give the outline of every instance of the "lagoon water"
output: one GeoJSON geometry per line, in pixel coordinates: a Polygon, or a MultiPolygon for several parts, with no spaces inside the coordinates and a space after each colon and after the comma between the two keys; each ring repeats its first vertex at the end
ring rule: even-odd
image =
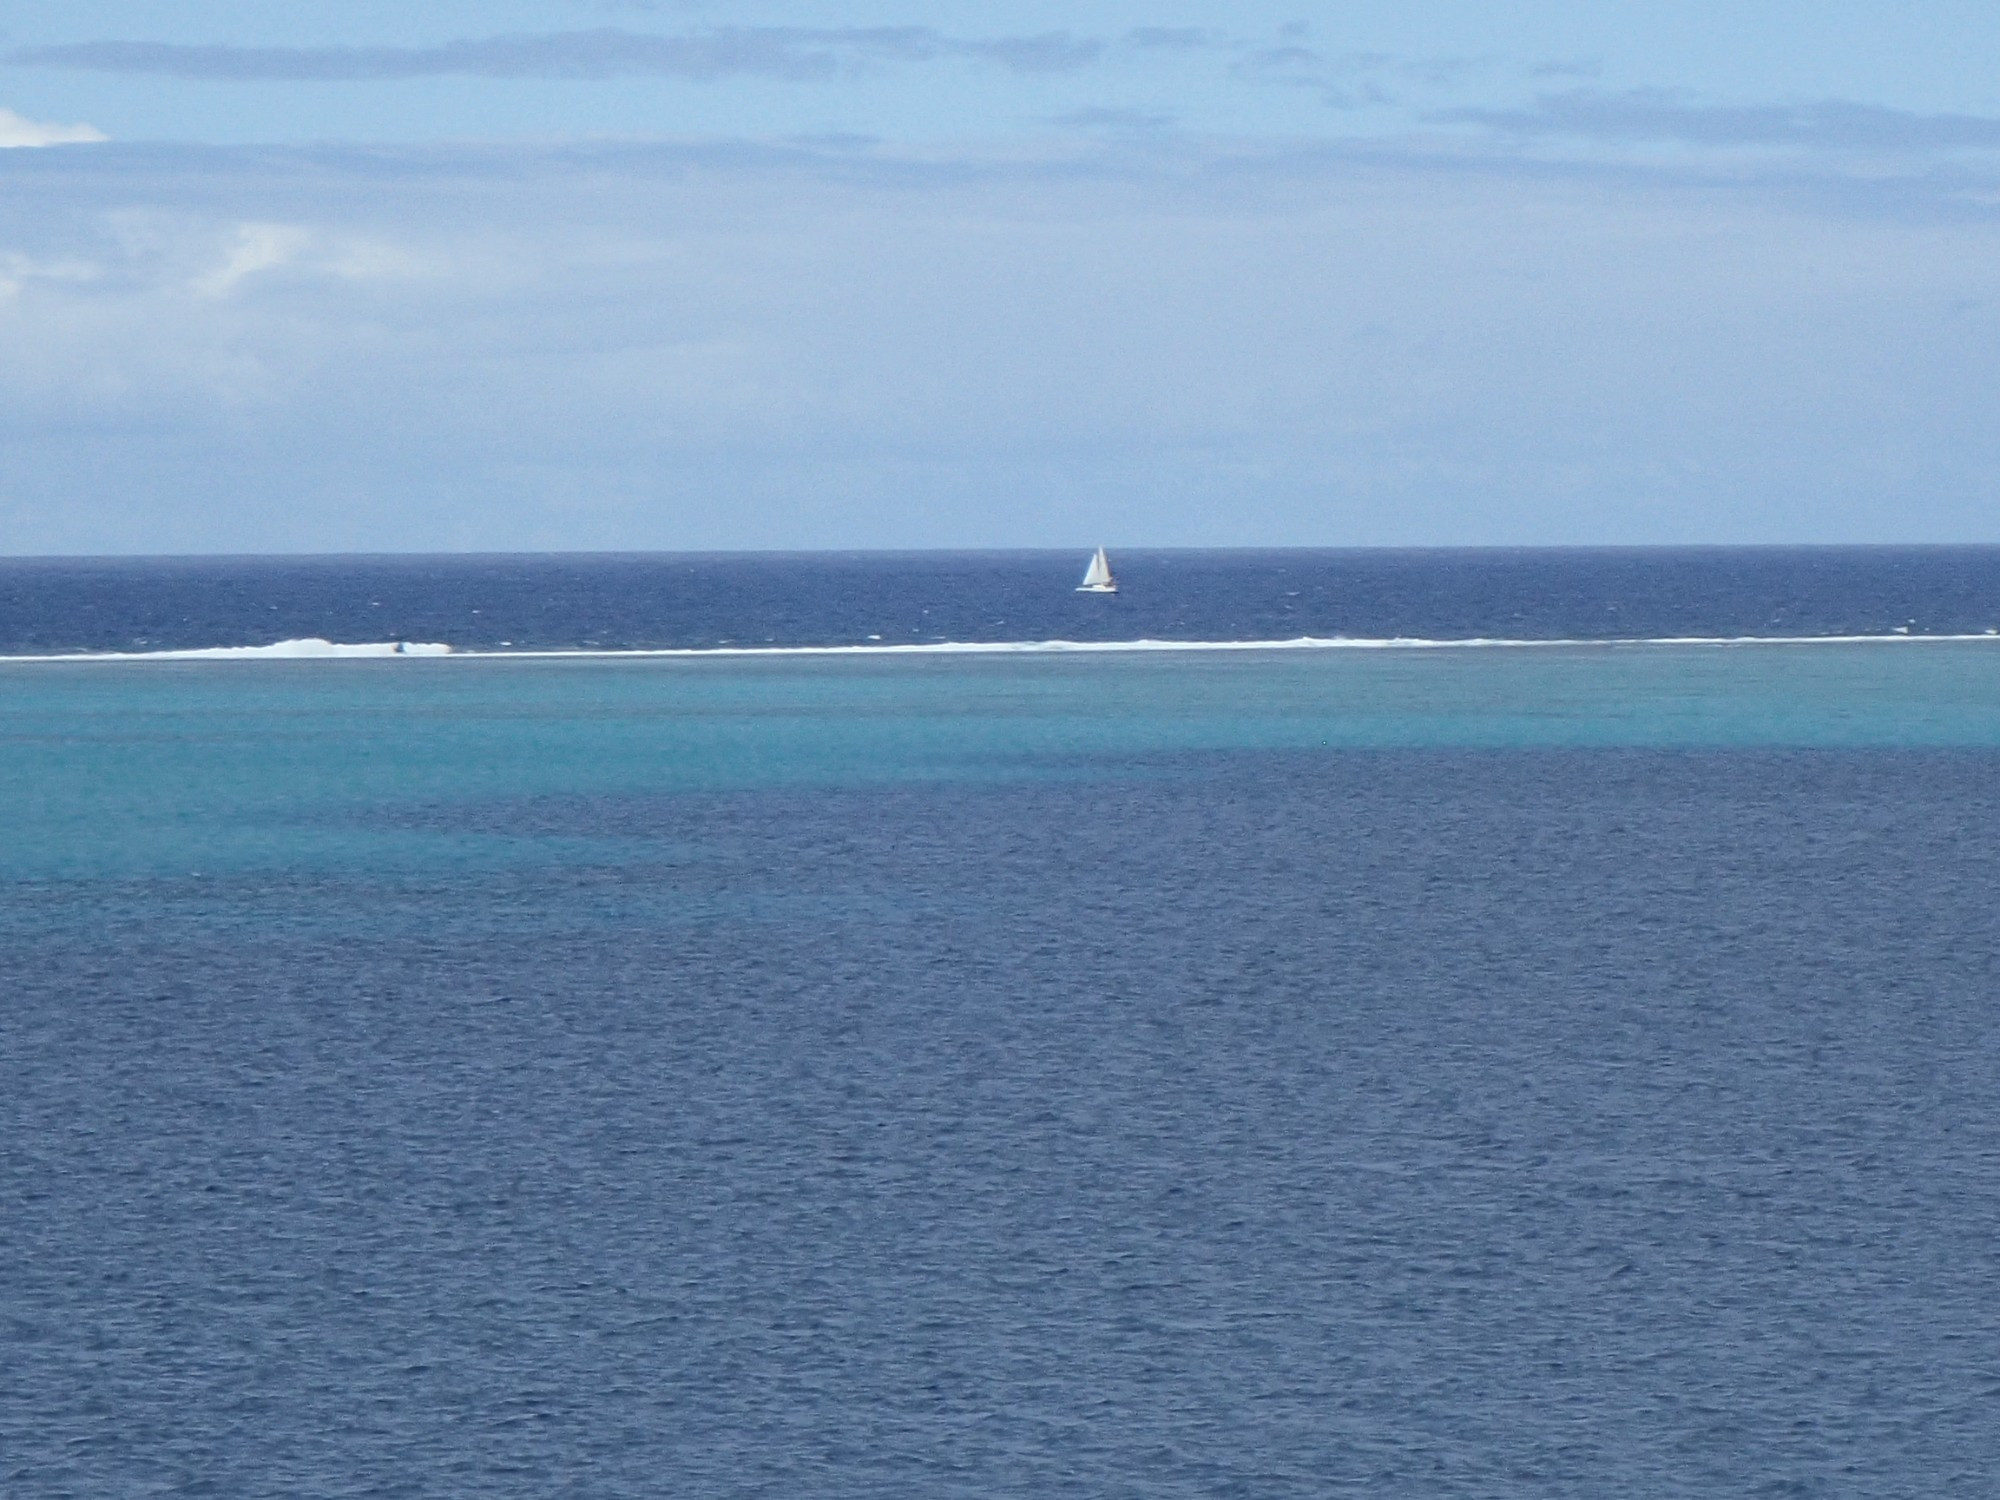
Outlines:
{"type": "Polygon", "coordinates": [[[1153,555],[1122,559],[1118,600],[1077,599],[1069,557],[53,563],[0,566],[0,653],[128,652],[325,639],[441,642],[443,659],[0,662],[0,1489],[9,1495],[1983,1496],[2000,1468],[2000,640],[1900,638],[1785,644],[518,658],[479,650],[1154,639],[1980,635],[2000,618],[2000,551],[1874,553],[1153,555]]]}

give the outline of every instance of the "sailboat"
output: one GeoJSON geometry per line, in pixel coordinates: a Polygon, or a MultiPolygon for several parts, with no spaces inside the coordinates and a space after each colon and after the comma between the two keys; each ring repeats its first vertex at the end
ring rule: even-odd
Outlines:
{"type": "Polygon", "coordinates": [[[1104,548],[1100,546],[1096,549],[1077,592],[1104,593],[1117,593],[1117,583],[1111,571],[1104,548]]]}

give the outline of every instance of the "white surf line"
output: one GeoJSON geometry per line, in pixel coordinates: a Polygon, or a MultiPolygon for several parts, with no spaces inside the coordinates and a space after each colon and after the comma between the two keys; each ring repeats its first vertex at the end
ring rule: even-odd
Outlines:
{"type": "Polygon", "coordinates": [[[304,638],[256,646],[225,646],[138,652],[97,652],[0,656],[0,662],[92,662],[289,661],[419,658],[439,658],[454,654],[450,646],[442,643],[397,641],[356,643],[336,643],[320,638],[304,638]]]}
{"type": "Polygon", "coordinates": [[[528,659],[586,659],[918,655],[1024,655],[1367,650],[1417,650],[1785,646],[1916,643],[2000,643],[2000,630],[1971,634],[1937,635],[1760,636],[1625,638],[1300,638],[1233,641],[1181,641],[1146,639],[1112,642],[1049,640],[1029,642],[955,642],[787,646],[727,646],[683,648],[587,648],[532,650],[464,650],[451,653],[455,660],[528,659]]]}
{"type": "Polygon", "coordinates": [[[418,659],[460,661],[533,660],[670,660],[862,656],[1027,655],[1311,651],[1411,651],[1676,648],[1979,643],[2000,645],[2000,629],[1974,634],[1876,634],[1828,636],[1721,636],[1588,638],[1382,638],[1304,637],[1271,640],[1187,641],[1148,639],[1106,642],[1058,640],[1002,642],[938,642],[778,646],[721,645],[710,647],[499,649],[459,649],[435,642],[388,642],[341,644],[318,639],[287,641],[265,646],[192,648],[151,652],[97,652],[0,656],[0,663],[54,663],[373,660],[418,659]]]}

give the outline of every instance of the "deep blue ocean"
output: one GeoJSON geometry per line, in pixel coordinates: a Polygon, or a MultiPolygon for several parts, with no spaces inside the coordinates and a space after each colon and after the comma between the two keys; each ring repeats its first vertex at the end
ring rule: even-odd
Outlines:
{"type": "Polygon", "coordinates": [[[1084,555],[0,561],[0,1495],[51,1496],[1613,1497],[1993,1495],[2000,1435],[2000,637],[2000,549],[1120,554],[1116,598],[1074,594],[1084,555]],[[308,639],[451,646],[451,655],[151,657],[308,639]],[[1335,644],[1239,649],[957,651],[951,644],[1298,641],[1335,644]],[[931,647],[927,651],[735,654],[710,647],[931,647]]]}
{"type": "Polygon", "coordinates": [[[547,650],[1126,640],[1231,641],[1308,637],[1564,639],[1980,633],[2000,629],[2000,547],[1943,548],[1114,552],[1121,591],[1111,598],[1076,594],[1085,553],[617,555],[228,559],[0,559],[0,655],[259,646],[284,639],[439,642],[461,650],[547,650]]]}

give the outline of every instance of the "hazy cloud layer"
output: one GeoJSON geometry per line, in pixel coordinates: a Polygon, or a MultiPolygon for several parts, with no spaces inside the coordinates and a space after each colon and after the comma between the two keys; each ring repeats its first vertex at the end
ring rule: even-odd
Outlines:
{"type": "Polygon", "coordinates": [[[107,138],[102,132],[87,124],[58,125],[30,120],[7,108],[0,107],[0,148],[43,147],[61,144],[102,142],[107,138]]]}
{"type": "Polygon", "coordinates": [[[1135,132],[1152,132],[1170,128],[1176,121],[1171,113],[1112,106],[1091,106],[1051,117],[1050,123],[1072,129],[1135,132]]]}
{"type": "Polygon", "coordinates": [[[1105,43],[1064,32],[980,39],[953,38],[926,26],[854,28],[722,27],[681,35],[658,35],[615,28],[454,41],[427,47],[277,47],[207,46],[111,40],[18,49],[6,58],[11,64],[210,80],[359,81],[458,75],[494,78],[578,79],[647,76],[702,80],[744,75],[803,80],[831,77],[861,64],[969,57],[1025,73],[1074,70],[1098,59],[1105,43]]]}
{"type": "Polygon", "coordinates": [[[1463,84],[1469,77],[1492,70],[1494,60],[1444,56],[1408,57],[1373,51],[1325,51],[1298,37],[1281,37],[1276,45],[1252,44],[1239,48],[1231,73],[1243,82],[1315,91],[1328,106],[1345,110],[1405,105],[1410,97],[1428,95],[1463,84]]]}
{"type": "Polygon", "coordinates": [[[1666,90],[1607,92],[1583,90],[1540,96],[1532,106],[1516,109],[1458,109],[1434,115],[1438,121],[1479,125],[1516,137],[1561,137],[1612,142],[1671,142],[1710,147],[1773,146],[1828,150],[1911,152],[2000,147],[2000,118],[1958,114],[1923,114],[1838,100],[1796,105],[1731,106],[1701,103],[1685,92],[1666,90]]]}
{"type": "Polygon", "coordinates": [[[1130,45],[1140,48],[1188,51],[1229,45],[1229,40],[1225,34],[1198,27],[1170,27],[1150,26],[1134,28],[1127,33],[1124,39],[1130,45]]]}
{"type": "Polygon", "coordinates": [[[1904,213],[1877,183],[1690,179],[1379,149],[1230,151],[1172,138],[1050,158],[923,158],[741,147],[291,151],[106,147],[0,157],[0,551],[952,545],[2000,540],[2000,209],[1904,213]]]}

